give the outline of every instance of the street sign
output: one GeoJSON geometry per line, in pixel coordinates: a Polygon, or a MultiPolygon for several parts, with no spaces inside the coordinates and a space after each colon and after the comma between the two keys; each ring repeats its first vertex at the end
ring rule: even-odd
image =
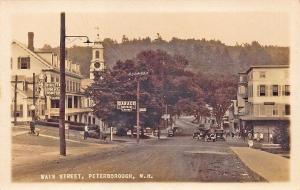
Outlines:
{"type": "Polygon", "coordinates": [[[165,120],[170,119],[170,114],[164,114],[161,118],[165,120]]]}
{"type": "Polygon", "coordinates": [[[140,112],[146,112],[148,110],[145,108],[140,108],[140,112]]]}
{"type": "Polygon", "coordinates": [[[59,97],[60,95],[60,84],[58,83],[45,83],[45,92],[46,96],[59,97]]]}
{"type": "Polygon", "coordinates": [[[118,109],[125,112],[129,112],[135,109],[136,109],[136,101],[117,101],[117,109],[118,109]]]}

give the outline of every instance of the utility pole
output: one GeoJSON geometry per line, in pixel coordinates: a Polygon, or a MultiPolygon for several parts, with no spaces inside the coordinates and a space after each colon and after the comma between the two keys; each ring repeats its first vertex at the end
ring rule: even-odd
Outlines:
{"type": "Polygon", "coordinates": [[[140,111],[139,105],[140,91],[140,81],[138,76],[137,79],[137,100],[136,105],[137,121],[137,143],[139,143],[139,136],[140,128],[139,124],[140,120],[140,113],[139,115],[140,111]]]}
{"type": "Polygon", "coordinates": [[[36,103],[35,98],[36,100],[35,89],[36,89],[35,84],[36,86],[35,81],[35,73],[33,73],[33,105],[35,109],[32,111],[32,121],[35,121],[35,117],[36,103]]]}
{"type": "Polygon", "coordinates": [[[14,91],[14,124],[16,127],[17,123],[17,89],[18,77],[16,74],[15,79],[15,83],[14,88],[15,86],[14,91]]]}
{"type": "Polygon", "coordinates": [[[136,94],[137,98],[136,103],[136,111],[137,119],[136,123],[137,129],[137,143],[139,143],[139,138],[140,124],[139,126],[140,120],[140,107],[139,103],[140,95],[140,77],[143,76],[148,75],[148,72],[144,72],[146,71],[142,72],[136,72],[130,73],[127,75],[132,76],[136,76],[137,82],[137,87],[136,94]]]}
{"type": "Polygon", "coordinates": [[[59,127],[60,147],[60,155],[66,156],[66,150],[65,131],[65,84],[65,38],[66,34],[65,29],[65,14],[63,11],[61,14],[61,21],[60,40],[60,95],[59,114],[59,127]]]}
{"type": "Polygon", "coordinates": [[[88,40],[90,39],[86,36],[80,36],[82,35],[77,36],[66,36],[65,23],[65,14],[63,11],[61,14],[61,21],[60,40],[60,94],[59,113],[59,127],[60,147],[60,155],[66,156],[66,149],[65,130],[65,97],[66,93],[65,76],[65,56],[66,58],[65,52],[66,54],[65,45],[65,39],[68,37],[68,38],[72,37],[77,38],[82,38],[82,37],[86,38],[85,44],[94,43],[88,40]]]}

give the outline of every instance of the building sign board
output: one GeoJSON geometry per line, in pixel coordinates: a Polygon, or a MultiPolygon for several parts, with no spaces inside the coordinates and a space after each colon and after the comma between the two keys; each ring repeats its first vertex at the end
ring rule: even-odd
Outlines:
{"type": "Polygon", "coordinates": [[[145,108],[140,108],[140,112],[146,112],[148,110],[145,108]]]}
{"type": "Polygon", "coordinates": [[[117,109],[118,109],[125,112],[129,112],[136,109],[136,101],[117,101],[117,109]]]}
{"type": "Polygon", "coordinates": [[[45,95],[48,96],[55,97],[59,97],[60,95],[60,83],[45,83],[45,95]]]}
{"type": "Polygon", "coordinates": [[[170,114],[164,114],[164,116],[163,114],[161,118],[165,120],[170,119],[170,114]]]}

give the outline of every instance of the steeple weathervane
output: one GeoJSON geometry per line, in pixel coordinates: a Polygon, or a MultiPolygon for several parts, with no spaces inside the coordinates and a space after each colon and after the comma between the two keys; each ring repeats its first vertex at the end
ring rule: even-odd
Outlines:
{"type": "Polygon", "coordinates": [[[97,40],[100,40],[100,34],[99,36],[100,30],[100,29],[98,26],[94,28],[97,30],[97,40]]]}

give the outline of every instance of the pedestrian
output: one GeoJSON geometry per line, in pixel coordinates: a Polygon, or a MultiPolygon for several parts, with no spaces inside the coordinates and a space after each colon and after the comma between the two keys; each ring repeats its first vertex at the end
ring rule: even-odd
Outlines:
{"type": "Polygon", "coordinates": [[[88,125],[85,125],[84,132],[84,139],[87,139],[88,135],[88,125]]]}
{"type": "Polygon", "coordinates": [[[269,139],[270,143],[273,143],[273,134],[270,134],[269,137],[270,141],[269,139]]]}
{"type": "Polygon", "coordinates": [[[30,124],[30,130],[31,134],[35,134],[35,125],[34,121],[31,121],[30,124]]]}
{"type": "Polygon", "coordinates": [[[250,131],[248,134],[248,139],[251,140],[252,140],[252,133],[250,131]]]}
{"type": "Polygon", "coordinates": [[[260,140],[263,140],[264,136],[264,134],[262,133],[260,133],[260,140]]]}
{"type": "Polygon", "coordinates": [[[258,133],[254,133],[254,140],[260,141],[259,140],[258,133]]]}

